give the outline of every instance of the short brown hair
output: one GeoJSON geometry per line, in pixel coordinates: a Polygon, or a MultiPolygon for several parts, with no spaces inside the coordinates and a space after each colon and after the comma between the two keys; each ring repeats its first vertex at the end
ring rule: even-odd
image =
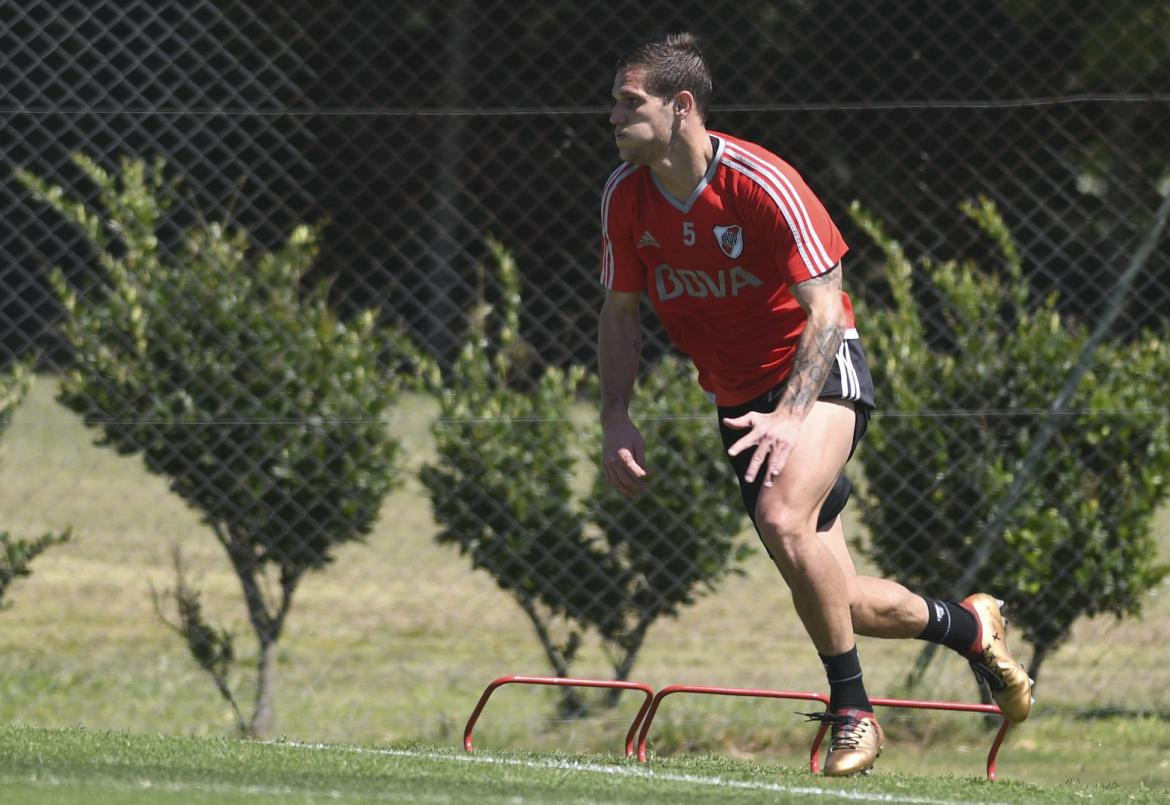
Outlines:
{"type": "Polygon", "coordinates": [[[663,98],[671,98],[681,91],[689,91],[693,95],[701,119],[706,122],[712,90],[712,81],[709,69],[695,36],[690,33],[675,33],[662,35],[642,43],[618,59],[617,70],[640,68],[645,70],[644,88],[649,94],[663,98]]]}

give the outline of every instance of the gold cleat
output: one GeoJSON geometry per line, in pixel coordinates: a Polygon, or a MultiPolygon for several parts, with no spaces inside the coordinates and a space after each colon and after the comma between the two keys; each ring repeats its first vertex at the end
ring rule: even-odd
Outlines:
{"type": "Polygon", "coordinates": [[[1029,677],[1024,667],[1011,656],[1006,643],[1006,623],[1001,613],[1002,602],[987,594],[973,594],[959,604],[974,615],[978,626],[978,637],[968,658],[971,666],[977,677],[988,684],[993,698],[1006,718],[1015,723],[1023,722],[1028,716],[1033,702],[1032,691],[1033,682],[1029,677]]]}
{"type": "Polygon", "coordinates": [[[884,746],[884,734],[873,713],[851,708],[842,708],[833,712],[803,713],[811,721],[820,721],[831,725],[831,743],[823,774],[830,777],[849,776],[869,772],[884,746]]]}

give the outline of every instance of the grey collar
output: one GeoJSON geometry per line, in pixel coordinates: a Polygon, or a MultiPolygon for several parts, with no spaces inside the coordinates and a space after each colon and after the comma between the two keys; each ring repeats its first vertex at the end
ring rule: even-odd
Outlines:
{"type": "Polygon", "coordinates": [[[667,190],[655,173],[650,173],[655,185],[663,197],[673,206],[681,212],[687,213],[709,184],[713,177],[720,161],[724,146],[724,141],[713,134],[709,134],[713,147],[713,156],[706,172],[692,191],[690,195],[685,201],[681,201],[667,190]]]}

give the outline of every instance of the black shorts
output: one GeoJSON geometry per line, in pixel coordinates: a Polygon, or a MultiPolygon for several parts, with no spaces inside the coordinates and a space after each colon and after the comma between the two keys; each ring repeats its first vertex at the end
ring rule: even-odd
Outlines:
{"type": "MultiPolygon", "coordinates": [[[[873,382],[859,338],[851,337],[843,342],[833,367],[818,398],[851,401],[855,412],[855,425],[850,458],[867,429],[870,415],[875,406],[873,382]]],[[[743,436],[746,431],[729,428],[722,422],[725,417],[734,418],[752,411],[761,412],[772,412],[786,384],[782,383],[751,401],[739,405],[718,408],[719,428],[725,450],[743,436]]],[[[765,473],[760,472],[751,484],[744,482],[744,475],[754,452],[753,448],[729,458],[736,474],[745,507],[754,525],[757,502],[765,473]]],[[[828,529],[846,505],[852,490],[852,484],[842,472],[818,514],[817,530],[822,531],[828,529]]]]}

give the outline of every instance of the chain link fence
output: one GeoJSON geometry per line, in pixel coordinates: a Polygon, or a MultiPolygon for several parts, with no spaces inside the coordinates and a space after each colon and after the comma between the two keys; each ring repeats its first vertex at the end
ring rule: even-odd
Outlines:
{"type": "MultiPolygon", "coordinates": [[[[815,662],[783,679],[764,674],[748,652],[750,670],[680,663],[640,623],[669,613],[721,654],[720,639],[774,627],[750,614],[729,619],[713,602],[688,610],[697,588],[673,589],[647,604],[646,574],[665,566],[727,587],[726,596],[785,595],[760,553],[747,561],[749,583],[694,568],[739,562],[721,534],[716,553],[687,555],[674,541],[612,570],[609,587],[576,566],[633,549],[604,531],[626,521],[594,495],[589,380],[582,379],[563,409],[526,405],[547,368],[595,367],[599,197],[616,160],[605,115],[617,52],[654,31],[690,29],[702,37],[717,85],[710,127],[763,143],[795,164],[826,203],[851,246],[846,283],[851,294],[874,312],[890,303],[882,250],[848,210],[858,200],[915,261],[969,258],[984,268],[1003,267],[995,242],[959,211],[960,202],[986,196],[995,202],[1019,248],[1031,299],[1054,297],[1054,312],[1115,345],[1165,338],[1170,250],[1164,237],[1127,286],[1121,283],[1170,186],[1165,134],[1170,123],[1170,5],[1129,0],[1103,5],[1002,0],[959,4],[886,2],[568,3],[177,2],[0,2],[0,113],[5,144],[0,162],[0,366],[32,359],[48,385],[78,362],[50,267],[85,299],[108,277],[91,241],[15,178],[22,169],[100,208],[101,194],[70,155],[81,151],[112,172],[121,157],[162,158],[178,189],[158,228],[160,261],[182,260],[184,232],[204,221],[227,221],[256,249],[278,249],[302,223],[321,224],[320,250],[300,286],[327,282],[329,304],[344,322],[372,309],[378,326],[399,327],[467,406],[426,404],[396,420],[410,469],[433,463],[470,483],[457,516],[433,501],[434,488],[411,478],[366,530],[394,544],[395,572],[404,574],[423,555],[485,608],[508,607],[510,595],[541,634],[544,651],[527,662],[674,681],[776,686],[823,685],[815,662]],[[535,546],[541,561],[516,565],[475,548],[518,527],[506,477],[532,472],[524,456],[547,448],[550,420],[563,427],[565,460],[574,463],[567,509],[542,512],[594,548],[535,546]],[[520,305],[503,364],[460,355],[491,303],[506,312],[493,242],[515,258],[520,305]],[[432,546],[440,527],[481,569],[546,574],[539,579],[501,577],[486,587],[452,548],[432,546]],[[573,617],[593,625],[626,665],[577,648],[573,617]],[[501,372],[493,401],[475,397],[474,371],[501,372]],[[460,443],[451,434],[521,446],[507,465],[484,443],[460,443]]],[[[1155,581],[1127,598],[1142,616],[1081,618],[1045,664],[1043,692],[1076,712],[1170,710],[1168,671],[1147,652],[1167,639],[1170,616],[1164,585],[1155,581]]],[[[985,448],[1042,430],[1057,396],[1020,400],[943,399],[928,411],[902,410],[879,383],[879,415],[925,433],[972,424],[991,441],[950,442],[954,467],[971,466],[985,448]]],[[[51,499],[11,492],[0,509],[0,529],[44,530],[71,516],[78,550],[113,529],[63,501],[94,494],[85,465],[22,466],[26,452],[2,452],[5,475],[41,478],[57,488],[51,499]]],[[[244,458],[238,419],[262,410],[297,421],[297,405],[229,404],[235,391],[188,388],[194,398],[222,393],[226,403],[198,428],[219,427],[244,458]]],[[[691,449],[683,430],[714,416],[700,406],[660,407],[646,399],[642,412],[656,439],[691,449]]],[[[1107,399],[1113,431],[1165,432],[1165,400],[1107,399]]],[[[952,300],[922,284],[915,290],[931,344],[945,353],[971,349],[946,342],[952,300]]],[[[900,685],[921,646],[874,646],[877,695],[900,685]]],[[[906,467],[869,459],[851,466],[875,507],[906,467]]],[[[1103,539],[1155,540],[1163,562],[1170,553],[1166,514],[1141,511],[1153,535],[1105,522],[1103,539]]],[[[641,515],[642,531],[681,534],[690,522],[726,531],[725,519],[662,511],[641,515]]],[[[322,510],[298,503],[276,524],[293,533],[345,514],[336,499],[322,510]]],[[[996,502],[973,499],[951,519],[985,540],[996,502]]],[[[468,689],[509,669],[458,659],[446,671],[468,689]]],[[[932,505],[932,488],[897,495],[901,524],[922,531],[918,508],[932,505]]],[[[434,732],[426,714],[436,695],[414,687],[405,734],[434,732]]],[[[985,346],[1008,341],[1018,323],[1005,314],[980,321],[985,346]]],[[[1067,422],[1111,368],[1093,363],[1080,396],[1055,413],[1067,422]]],[[[325,467],[367,436],[340,428],[318,463],[325,467]]],[[[85,413],[93,425],[141,420],[144,410],[102,410],[98,400],[85,413]]],[[[647,316],[646,366],[671,352],[653,317],[647,316]]],[[[408,664],[440,665],[450,648],[423,638],[408,664]]],[[[773,651],[811,654],[793,616],[773,651]]],[[[474,655],[480,625],[471,617],[453,639],[474,655]]],[[[1039,512],[1075,506],[1040,491],[1027,504],[1039,512]]],[[[1077,582],[1038,580],[1067,590],[1096,583],[1070,556],[1077,582]]],[[[145,452],[158,433],[134,432],[122,450],[145,452]]],[[[970,697],[967,678],[937,685],[943,694],[970,697]]],[[[854,503],[850,532],[873,545],[859,516],[854,503]]],[[[469,342],[494,355],[489,328],[469,342]]],[[[1067,379],[1084,356],[1072,354],[1057,377],[1067,379]]],[[[1158,377],[1135,375],[1135,386],[1157,389],[1158,377]]],[[[732,528],[744,546],[754,542],[741,521],[732,528]]],[[[1154,371],[1138,359],[1112,371],[1154,371]]],[[[735,503],[734,480],[725,477],[722,499],[735,503]]],[[[910,572],[921,547],[899,554],[910,572]]],[[[1045,604],[1022,608],[1032,618],[1045,618],[1045,604]]],[[[230,459],[199,474],[232,472],[230,459]]],[[[60,428],[25,429],[51,440],[60,428]]],[[[159,546],[170,543],[165,525],[153,535],[159,546]]],[[[662,641],[687,639],[665,626],[662,641]]],[[[1058,423],[1056,445],[1073,439],[1058,423]]]]}

